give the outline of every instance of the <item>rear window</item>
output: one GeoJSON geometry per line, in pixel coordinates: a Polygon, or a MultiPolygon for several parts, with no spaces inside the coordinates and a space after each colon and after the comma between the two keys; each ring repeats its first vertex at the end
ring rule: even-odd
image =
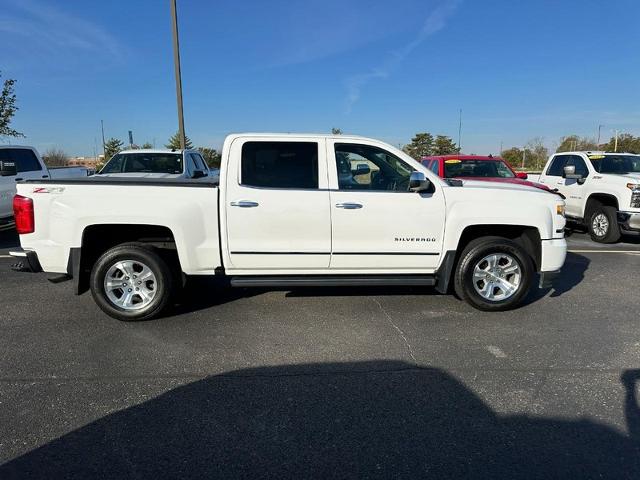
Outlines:
{"type": "Polygon", "coordinates": [[[152,173],[183,174],[183,168],[182,155],[178,153],[129,153],[127,154],[117,154],[109,161],[101,171],[100,174],[115,173],[152,173]]]}
{"type": "Polygon", "coordinates": [[[0,149],[0,161],[6,161],[15,162],[17,172],[25,172],[38,171],[42,170],[41,165],[33,151],[31,149],[19,148],[7,148],[5,149],[0,149]]]}
{"type": "Polygon", "coordinates": [[[469,177],[492,178],[514,178],[515,176],[509,167],[501,160],[471,160],[449,159],[444,161],[445,173],[445,178],[460,178],[469,177]]]}
{"type": "Polygon", "coordinates": [[[247,142],[242,147],[241,170],[241,185],[270,188],[313,189],[318,188],[318,144],[314,142],[247,142]]]}

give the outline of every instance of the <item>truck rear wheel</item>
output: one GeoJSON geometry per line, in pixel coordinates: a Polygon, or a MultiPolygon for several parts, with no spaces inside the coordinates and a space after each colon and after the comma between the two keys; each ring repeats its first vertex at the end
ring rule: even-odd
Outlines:
{"type": "Polygon", "coordinates": [[[596,242],[603,243],[615,243],[620,239],[621,235],[620,229],[617,220],[617,211],[615,207],[598,204],[591,212],[588,222],[588,228],[591,239],[596,242]]]}
{"type": "Polygon", "coordinates": [[[133,321],[150,319],[159,315],[166,306],[170,298],[172,289],[172,275],[170,269],[161,257],[152,248],[148,248],[135,244],[123,244],[112,248],[105,252],[98,260],[91,271],[90,280],[91,291],[95,301],[102,310],[112,317],[122,321],[133,321]]]}
{"type": "Polygon", "coordinates": [[[529,254],[518,244],[508,239],[499,237],[485,237],[470,242],[463,252],[456,268],[454,283],[456,294],[472,306],[482,311],[501,311],[515,308],[520,305],[530,289],[534,272],[533,262],[529,254]]]}

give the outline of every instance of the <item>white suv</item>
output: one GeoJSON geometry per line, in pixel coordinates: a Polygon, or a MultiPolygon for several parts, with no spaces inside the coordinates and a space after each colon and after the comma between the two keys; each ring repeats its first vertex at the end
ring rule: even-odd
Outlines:
{"type": "Polygon", "coordinates": [[[640,155],[624,153],[588,152],[567,152],[557,153],[551,156],[538,182],[557,190],[566,197],[566,218],[585,224],[593,240],[602,243],[616,243],[624,232],[640,232],[640,155]]]}

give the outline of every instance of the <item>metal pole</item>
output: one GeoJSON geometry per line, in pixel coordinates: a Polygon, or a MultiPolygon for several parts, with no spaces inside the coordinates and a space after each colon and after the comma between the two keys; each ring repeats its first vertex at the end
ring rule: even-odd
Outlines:
{"type": "Polygon", "coordinates": [[[525,163],[526,151],[526,147],[523,148],[522,166],[522,170],[526,169],[525,168],[525,163]]]}
{"type": "Polygon", "coordinates": [[[598,127],[598,132],[597,141],[598,149],[600,148],[599,145],[600,145],[601,135],[601,129],[603,125],[599,124],[598,127]]]}
{"type": "Polygon", "coordinates": [[[176,0],[170,0],[173,31],[173,38],[174,60],[176,83],[177,108],[178,112],[178,119],[180,146],[184,150],[186,145],[185,136],[183,110],[182,88],[180,63],[179,44],[178,30],[177,15],[176,0]]]}
{"type": "Polygon", "coordinates": [[[616,128],[615,133],[615,137],[614,152],[617,152],[618,144],[618,131],[616,128]]]}
{"type": "Polygon", "coordinates": [[[102,119],[101,122],[102,139],[103,153],[103,158],[106,162],[106,150],[104,132],[104,124],[102,119]]]}
{"type": "Polygon", "coordinates": [[[458,149],[458,154],[460,154],[461,150],[461,138],[462,118],[462,109],[460,109],[459,112],[459,122],[458,149]]]}

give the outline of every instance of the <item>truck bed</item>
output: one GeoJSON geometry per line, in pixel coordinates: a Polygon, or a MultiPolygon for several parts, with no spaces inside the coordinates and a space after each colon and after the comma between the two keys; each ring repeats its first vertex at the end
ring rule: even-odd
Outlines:
{"type": "Polygon", "coordinates": [[[101,178],[86,177],[58,180],[33,180],[17,183],[17,194],[33,198],[36,228],[34,233],[20,236],[22,247],[27,250],[37,250],[40,262],[44,271],[67,273],[71,249],[83,247],[83,237],[86,228],[102,225],[150,225],[164,227],[170,231],[175,240],[178,256],[184,272],[188,274],[213,274],[221,264],[218,223],[218,201],[219,191],[215,183],[196,182],[189,180],[153,180],[134,178],[101,178]]]}

